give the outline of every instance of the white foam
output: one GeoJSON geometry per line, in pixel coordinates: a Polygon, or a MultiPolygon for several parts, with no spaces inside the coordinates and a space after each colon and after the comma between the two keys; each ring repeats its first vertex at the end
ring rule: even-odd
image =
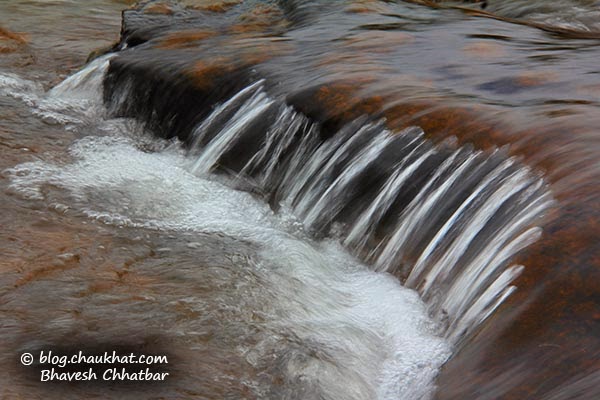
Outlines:
{"type": "MultiPolygon", "coordinates": [[[[221,184],[207,180],[196,180],[191,173],[183,168],[185,159],[174,150],[158,153],[147,153],[137,149],[132,141],[125,137],[87,137],[75,143],[70,149],[70,154],[77,159],[73,164],[61,166],[39,162],[25,163],[7,171],[12,180],[10,187],[33,199],[44,199],[42,188],[47,184],[67,190],[71,203],[64,206],[77,207],[87,215],[107,222],[125,225],[173,230],[221,231],[223,226],[242,230],[246,219],[262,224],[273,215],[267,205],[255,201],[249,194],[231,190],[221,184]]],[[[237,234],[237,230],[230,233],[237,234]]]]}
{"type": "MultiPolygon", "coordinates": [[[[433,334],[435,330],[417,293],[402,287],[393,276],[371,271],[351,256],[338,244],[331,242],[313,242],[285,228],[292,225],[293,217],[275,215],[266,204],[247,193],[234,190],[220,183],[196,176],[189,171],[189,161],[176,146],[152,153],[141,151],[130,138],[114,137],[87,137],[75,143],[69,150],[74,162],[60,165],[39,161],[19,165],[7,171],[11,189],[30,199],[46,201],[59,210],[72,209],[111,224],[175,231],[219,232],[257,245],[259,256],[255,266],[268,280],[270,293],[248,294],[276,300],[267,323],[283,335],[294,335],[305,345],[314,347],[321,356],[306,358],[294,357],[293,348],[284,369],[288,378],[316,388],[323,398],[338,399],[420,399],[431,393],[433,378],[450,353],[449,344],[433,334]],[[48,195],[48,185],[63,196],[48,195]]],[[[264,343],[253,347],[239,349],[250,360],[263,358],[272,353],[274,344],[264,343]]]]}
{"type": "Polygon", "coordinates": [[[30,107],[33,113],[49,123],[65,125],[71,129],[73,124],[81,124],[96,118],[104,113],[104,108],[102,102],[102,80],[110,59],[111,54],[98,58],[81,70],[68,78],[46,93],[41,84],[24,78],[12,73],[0,73],[0,96],[8,96],[22,101],[30,107]]]}
{"type": "MultiPolygon", "coordinates": [[[[440,366],[450,356],[450,344],[434,334],[436,329],[417,293],[403,287],[389,274],[373,272],[350,255],[339,243],[332,241],[313,242],[303,232],[301,222],[284,207],[276,215],[262,200],[218,182],[208,173],[199,174],[180,146],[152,139],[143,133],[138,125],[122,119],[105,120],[101,100],[101,82],[110,58],[106,57],[97,60],[47,93],[36,83],[10,74],[0,74],[0,94],[20,99],[32,107],[32,111],[44,119],[70,127],[94,125],[102,136],[89,136],[75,142],[69,149],[67,160],[61,163],[38,161],[21,164],[3,172],[10,179],[9,189],[28,200],[42,202],[57,211],[79,214],[110,224],[137,229],[154,229],[169,232],[199,232],[223,234],[256,245],[257,257],[239,268],[249,264],[265,283],[260,292],[244,294],[268,303],[265,323],[273,334],[265,335],[261,343],[246,348],[242,341],[237,350],[252,364],[268,362],[276,353],[285,359],[282,368],[288,382],[299,384],[304,392],[324,399],[426,399],[432,392],[434,378],[440,366]]],[[[254,386],[258,394],[263,390],[257,382],[254,386]]]]}
{"type": "Polygon", "coordinates": [[[9,73],[0,73],[0,95],[12,97],[20,100],[33,107],[37,102],[39,98],[39,94],[42,93],[42,86],[32,81],[27,80],[15,74],[9,73]]]}

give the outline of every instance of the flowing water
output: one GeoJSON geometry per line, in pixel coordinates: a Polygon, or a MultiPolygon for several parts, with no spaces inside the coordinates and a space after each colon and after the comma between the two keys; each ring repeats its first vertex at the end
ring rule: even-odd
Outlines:
{"type": "MultiPolygon", "coordinates": [[[[223,237],[209,250],[211,261],[198,257],[196,265],[187,268],[213,268],[202,279],[222,279],[222,269],[232,269],[240,275],[223,294],[187,293],[184,298],[170,301],[185,304],[194,314],[180,321],[168,322],[169,329],[161,333],[185,336],[187,340],[205,336],[213,327],[206,320],[229,325],[226,332],[214,332],[218,336],[239,333],[235,347],[240,356],[257,370],[269,370],[278,364],[288,386],[279,390],[267,387],[256,378],[245,383],[256,395],[282,398],[315,397],[350,399],[408,397],[421,398],[430,391],[431,382],[441,364],[449,356],[449,344],[437,336],[435,324],[428,318],[424,305],[415,292],[405,289],[392,276],[371,272],[333,240],[313,241],[303,231],[301,222],[291,213],[274,213],[267,204],[244,192],[234,190],[208,173],[223,147],[239,133],[235,126],[243,125],[233,117],[222,132],[224,139],[217,138],[197,158],[186,157],[178,143],[163,143],[150,139],[131,121],[105,119],[99,89],[109,59],[99,58],[88,67],[46,93],[36,91],[36,83],[9,76],[5,78],[4,94],[19,98],[33,107],[32,112],[76,131],[84,128],[86,136],[68,146],[67,159],[57,163],[46,160],[23,163],[5,171],[11,193],[67,216],[82,216],[141,234],[146,230],[183,235],[189,241],[187,253],[206,246],[206,237],[223,237]]],[[[242,123],[264,111],[261,102],[269,104],[264,95],[251,98],[243,111],[242,123]]],[[[66,319],[53,322],[54,329],[69,330],[74,322],[66,319]]],[[[56,295],[69,296],[68,288],[56,288],[56,295]]],[[[173,250],[167,247],[156,249],[162,254],[170,254],[173,250]]]]}
{"type": "Polygon", "coordinates": [[[595,0],[563,1],[514,1],[490,1],[486,10],[506,17],[523,19],[546,24],[562,28],[585,32],[598,32],[600,29],[600,3],[595,0]]]}
{"type": "MultiPolygon", "coordinates": [[[[124,2],[8,1],[0,5],[0,26],[18,34],[5,35],[6,55],[0,64],[0,140],[2,179],[2,267],[0,362],[5,366],[0,392],[6,398],[47,398],[50,387],[16,361],[21,353],[55,347],[70,352],[123,347],[169,355],[171,381],[129,387],[105,384],[51,385],[55,397],[175,398],[378,399],[426,399],[461,392],[445,382],[436,394],[436,379],[447,360],[461,360],[485,334],[512,310],[502,305],[529,285],[528,269],[538,270],[534,260],[515,257],[544,238],[544,228],[565,204],[594,202],[586,190],[600,168],[588,160],[595,158],[597,133],[585,131],[561,149],[573,149],[583,167],[565,172],[575,161],[557,168],[525,140],[506,132],[489,134],[494,146],[481,146],[480,139],[462,140],[478,128],[464,124],[464,133],[448,132],[454,121],[440,118],[446,130],[436,137],[426,119],[399,123],[389,112],[370,112],[374,89],[392,108],[407,102],[472,100],[500,108],[502,117],[515,107],[514,123],[546,129],[547,117],[580,130],[574,118],[596,115],[597,44],[585,40],[546,36],[529,27],[510,38],[509,22],[489,21],[503,33],[467,34],[483,20],[452,9],[440,11],[415,4],[357,1],[324,5],[316,14],[308,2],[294,2],[279,43],[268,33],[269,50],[280,58],[262,60],[263,37],[228,37],[200,44],[187,10],[174,14],[199,53],[218,66],[207,65],[161,30],[169,13],[151,11],[160,35],[139,45],[137,14],[122,30],[121,52],[99,56],[82,68],[88,52],[116,43],[124,2]],[[207,89],[200,97],[188,97],[181,69],[204,91],[207,79],[219,82],[221,71],[234,74],[232,47],[244,58],[249,44],[260,64],[222,92],[207,89]],[[346,108],[346,85],[335,86],[340,81],[369,82],[364,101],[350,100],[352,110],[323,119],[321,108],[346,108]],[[437,27],[470,41],[458,56],[434,41],[437,27]],[[316,112],[304,97],[317,85],[333,83],[334,94],[317,92],[316,98],[327,100],[316,112]],[[540,75],[507,77],[517,65],[526,65],[540,75]],[[482,61],[471,75],[464,53],[482,61]],[[563,78],[561,74],[575,64],[582,75],[563,78]],[[390,72],[400,59],[405,70],[400,75],[390,72]],[[559,75],[545,71],[552,56],[559,75]],[[406,44],[422,48],[417,55],[401,47],[406,44]],[[355,73],[363,70],[371,74],[366,81],[355,73]],[[559,88],[570,101],[555,98],[559,88]],[[571,196],[570,190],[581,187],[581,195],[571,196]],[[156,68],[149,78],[144,68],[156,68]],[[575,62],[568,54],[582,54],[575,62]]],[[[488,0],[487,13],[580,32],[595,32],[596,2],[557,2],[552,7],[530,2],[488,0]]],[[[597,362],[577,376],[565,375],[531,399],[594,398],[597,362]]],[[[524,386],[515,375],[527,376],[527,367],[513,367],[493,372],[500,385],[466,398],[496,398],[524,386]]],[[[232,23],[226,15],[202,23],[202,30],[232,23]]],[[[260,6],[253,2],[233,3],[242,10],[260,6]]]]}

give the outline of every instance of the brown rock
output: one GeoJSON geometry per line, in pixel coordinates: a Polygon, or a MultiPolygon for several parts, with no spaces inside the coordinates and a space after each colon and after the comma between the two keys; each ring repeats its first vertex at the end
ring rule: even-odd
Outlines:
{"type": "Polygon", "coordinates": [[[21,47],[27,44],[28,40],[24,34],[13,32],[7,29],[0,26],[0,53],[9,53],[17,51],[21,47]]]}

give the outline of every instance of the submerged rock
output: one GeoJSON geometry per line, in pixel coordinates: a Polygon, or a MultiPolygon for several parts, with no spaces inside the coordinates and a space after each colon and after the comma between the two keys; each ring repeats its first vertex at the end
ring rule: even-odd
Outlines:
{"type": "Polygon", "coordinates": [[[16,51],[22,46],[27,45],[27,40],[25,35],[19,33],[13,32],[7,29],[0,26],[0,53],[8,53],[16,51]]]}

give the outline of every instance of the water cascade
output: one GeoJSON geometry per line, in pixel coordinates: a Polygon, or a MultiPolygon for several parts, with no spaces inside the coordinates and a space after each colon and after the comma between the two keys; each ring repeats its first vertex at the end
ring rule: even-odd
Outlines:
{"type": "MultiPolygon", "coordinates": [[[[122,346],[168,354],[174,379],[163,385],[56,385],[56,398],[106,397],[107,391],[132,400],[150,392],[157,398],[364,399],[448,400],[593,399],[598,391],[597,234],[598,230],[597,95],[599,81],[594,53],[597,23],[585,15],[596,6],[589,1],[561,16],[565,1],[544,9],[540,2],[309,1],[203,1],[147,0],[124,11],[119,42],[93,54],[89,63],[63,80],[29,71],[25,57],[14,71],[0,66],[1,138],[3,188],[0,197],[9,210],[2,219],[7,266],[0,275],[3,327],[0,363],[11,371],[4,396],[43,398],[48,390],[34,382],[14,361],[15,355],[60,345],[65,352],[122,346]]],[[[11,58],[40,50],[0,27],[0,46],[11,40],[11,58]]]]}
{"type": "MultiPolygon", "coordinates": [[[[299,279],[316,288],[306,287],[298,302],[317,310],[324,306],[310,301],[306,296],[323,285],[310,280],[331,280],[330,276],[318,277],[323,263],[342,263],[350,277],[364,274],[349,255],[344,255],[331,244],[306,244],[316,238],[343,246],[379,273],[367,278],[369,289],[360,280],[347,282],[352,292],[367,290],[348,318],[357,317],[374,326],[382,323],[360,309],[372,303],[388,302],[394,313],[405,312],[397,301],[379,300],[378,290],[389,291],[385,272],[392,273],[421,294],[438,326],[432,331],[443,335],[454,344],[476,327],[515,289],[510,284],[522,267],[505,264],[513,254],[536,239],[540,230],[534,225],[552,201],[540,177],[500,150],[487,153],[453,145],[452,140],[436,145],[425,139],[417,126],[398,132],[389,131],[382,122],[361,118],[347,124],[329,138],[322,139],[319,124],[265,93],[263,80],[252,84],[218,106],[195,127],[184,155],[173,144],[156,153],[145,154],[136,149],[136,141],[149,140],[130,134],[123,137],[124,125],[117,120],[111,120],[96,100],[111,56],[98,59],[44,95],[33,91],[29,95],[37,112],[61,112],[73,129],[97,121],[105,132],[118,132],[116,138],[88,137],[77,142],[70,150],[77,163],[63,166],[38,162],[23,164],[9,170],[13,190],[32,200],[50,201],[50,206],[62,212],[77,207],[87,216],[115,225],[157,229],[217,232],[262,243],[261,264],[294,266],[299,279]],[[65,189],[71,200],[49,197],[43,188],[47,184],[65,189]],[[87,109],[68,105],[83,99],[94,107],[87,109]],[[266,208],[263,201],[270,204],[276,214],[266,208]]],[[[408,323],[418,326],[426,322],[400,322],[401,332],[394,333],[399,352],[409,351],[402,343],[404,335],[422,335],[423,345],[434,346],[429,356],[430,369],[411,372],[393,366],[393,358],[371,369],[389,377],[367,377],[371,372],[361,371],[359,379],[380,381],[379,397],[386,398],[394,393],[416,398],[425,394],[439,364],[448,356],[443,346],[422,333],[404,333],[408,323]]],[[[319,390],[358,398],[373,397],[371,384],[342,390],[332,381],[322,380],[319,390]]],[[[330,340],[323,334],[302,333],[305,317],[294,317],[292,306],[287,327],[306,340],[330,340]]],[[[281,289],[290,284],[276,275],[268,279],[281,289]]],[[[338,321],[345,311],[332,304],[326,314],[334,312],[338,321]]],[[[114,98],[127,104],[127,86],[114,98]]],[[[349,333],[348,340],[363,341],[368,340],[349,333]]],[[[336,346],[351,346],[338,337],[336,346]]],[[[334,292],[345,290],[340,280],[334,292]]]]}
{"type": "Polygon", "coordinates": [[[297,216],[306,231],[314,235],[335,237],[357,256],[364,259],[375,270],[399,275],[407,286],[418,290],[429,303],[431,314],[447,319],[448,328],[444,334],[454,342],[481,323],[514,289],[510,284],[523,266],[506,264],[514,254],[539,238],[541,231],[536,222],[552,204],[552,200],[540,176],[499,150],[487,154],[467,147],[454,148],[450,142],[434,145],[426,140],[417,126],[393,133],[378,121],[356,120],[325,141],[320,138],[319,127],[287,105],[279,104],[266,94],[260,81],[246,88],[218,107],[194,130],[189,154],[192,173],[203,177],[215,170],[233,171],[236,179],[245,182],[239,187],[249,187],[297,216]],[[256,126],[260,126],[264,136],[257,133],[256,126]]]}

